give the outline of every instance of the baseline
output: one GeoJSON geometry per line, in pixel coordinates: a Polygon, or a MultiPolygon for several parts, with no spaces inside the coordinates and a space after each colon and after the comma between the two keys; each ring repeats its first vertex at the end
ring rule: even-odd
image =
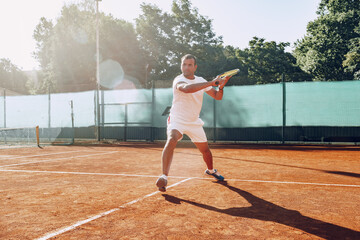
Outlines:
{"type": "MultiPolygon", "coordinates": [[[[156,178],[159,176],[157,175],[144,175],[136,174],[114,173],[98,173],[80,172],[76,172],[54,171],[50,171],[28,170],[5,169],[0,169],[0,172],[11,172],[34,173],[42,173],[47,174],[51,173],[56,174],[66,174],[83,175],[87,175],[110,176],[116,176],[139,177],[143,177],[156,178]]],[[[262,180],[250,179],[226,179],[226,181],[234,181],[247,182],[262,183],[285,184],[311,185],[320,186],[325,186],[346,187],[353,187],[360,188],[360,185],[341,184],[325,183],[303,182],[281,181],[262,180]]],[[[206,180],[215,180],[212,178],[193,177],[173,176],[169,176],[169,178],[185,179],[189,178],[193,179],[206,180]]]]}
{"type": "MultiPolygon", "coordinates": [[[[11,157],[11,159],[26,158],[36,157],[43,156],[53,155],[64,154],[70,153],[81,152],[88,151],[86,150],[80,150],[76,151],[62,152],[51,153],[45,154],[32,155],[26,156],[21,156],[11,157]]],[[[11,156],[10,154],[9,156],[11,156]]]]}
{"type": "Polygon", "coordinates": [[[91,154],[79,156],[66,157],[54,159],[47,160],[43,160],[31,162],[29,162],[14,164],[4,165],[0,166],[0,168],[5,167],[17,166],[31,164],[35,163],[39,163],[55,161],[67,159],[72,159],[86,157],[100,155],[110,154],[118,152],[119,151],[113,151],[109,152],[104,152],[95,154],[91,154]]]}

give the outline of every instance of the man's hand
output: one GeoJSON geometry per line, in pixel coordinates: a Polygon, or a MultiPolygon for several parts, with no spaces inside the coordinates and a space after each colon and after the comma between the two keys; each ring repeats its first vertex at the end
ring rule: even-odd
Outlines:
{"type": "Polygon", "coordinates": [[[224,84],[225,79],[218,76],[216,78],[211,81],[211,86],[215,86],[213,87],[220,86],[222,84],[224,84]]]}
{"type": "Polygon", "coordinates": [[[223,89],[223,88],[227,83],[232,76],[228,76],[223,78],[224,80],[225,81],[221,84],[219,84],[219,88],[222,89],[223,89]]]}
{"type": "Polygon", "coordinates": [[[210,81],[212,82],[212,86],[217,86],[222,89],[227,83],[228,81],[231,77],[232,76],[222,77],[224,78],[217,76],[214,80],[210,81]]]}

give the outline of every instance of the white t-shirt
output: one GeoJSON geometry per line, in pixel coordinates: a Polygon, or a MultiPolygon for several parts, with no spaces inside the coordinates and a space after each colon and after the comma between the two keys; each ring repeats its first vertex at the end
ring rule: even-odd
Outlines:
{"type": "Polygon", "coordinates": [[[170,122],[174,121],[178,123],[198,125],[204,125],[203,121],[199,117],[202,106],[204,92],[211,90],[213,88],[210,86],[208,87],[193,93],[186,93],[182,92],[176,88],[177,83],[184,82],[190,84],[200,83],[207,82],[204,78],[196,76],[193,80],[188,79],[181,74],[174,79],[173,84],[173,99],[172,106],[170,110],[170,122]]]}

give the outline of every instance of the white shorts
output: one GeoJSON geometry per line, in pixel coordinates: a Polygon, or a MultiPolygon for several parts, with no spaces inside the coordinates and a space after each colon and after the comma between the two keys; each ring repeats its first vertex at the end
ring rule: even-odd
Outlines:
{"type": "Polygon", "coordinates": [[[207,142],[207,138],[203,128],[202,125],[184,124],[183,123],[171,122],[168,119],[167,130],[167,136],[169,139],[172,130],[176,130],[180,132],[182,135],[186,134],[191,140],[192,142],[197,143],[207,142]]]}

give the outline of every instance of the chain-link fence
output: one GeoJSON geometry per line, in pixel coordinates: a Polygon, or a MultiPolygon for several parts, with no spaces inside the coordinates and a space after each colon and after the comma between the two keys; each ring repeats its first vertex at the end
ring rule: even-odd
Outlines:
{"type": "MultiPolygon", "coordinates": [[[[229,86],[225,88],[223,100],[217,102],[205,93],[202,111],[200,116],[205,123],[204,127],[210,141],[269,141],[273,142],[306,141],[328,142],[335,141],[360,142],[360,81],[344,81],[340,82],[308,82],[243,86],[229,86]]],[[[4,90],[0,99],[0,127],[5,128],[26,128],[39,126],[41,141],[70,143],[74,140],[107,140],[112,139],[124,141],[139,140],[143,141],[166,140],[166,121],[172,101],[172,88],[158,88],[147,89],[129,89],[100,91],[99,109],[96,105],[96,91],[20,96],[8,96],[4,90]]]]}

